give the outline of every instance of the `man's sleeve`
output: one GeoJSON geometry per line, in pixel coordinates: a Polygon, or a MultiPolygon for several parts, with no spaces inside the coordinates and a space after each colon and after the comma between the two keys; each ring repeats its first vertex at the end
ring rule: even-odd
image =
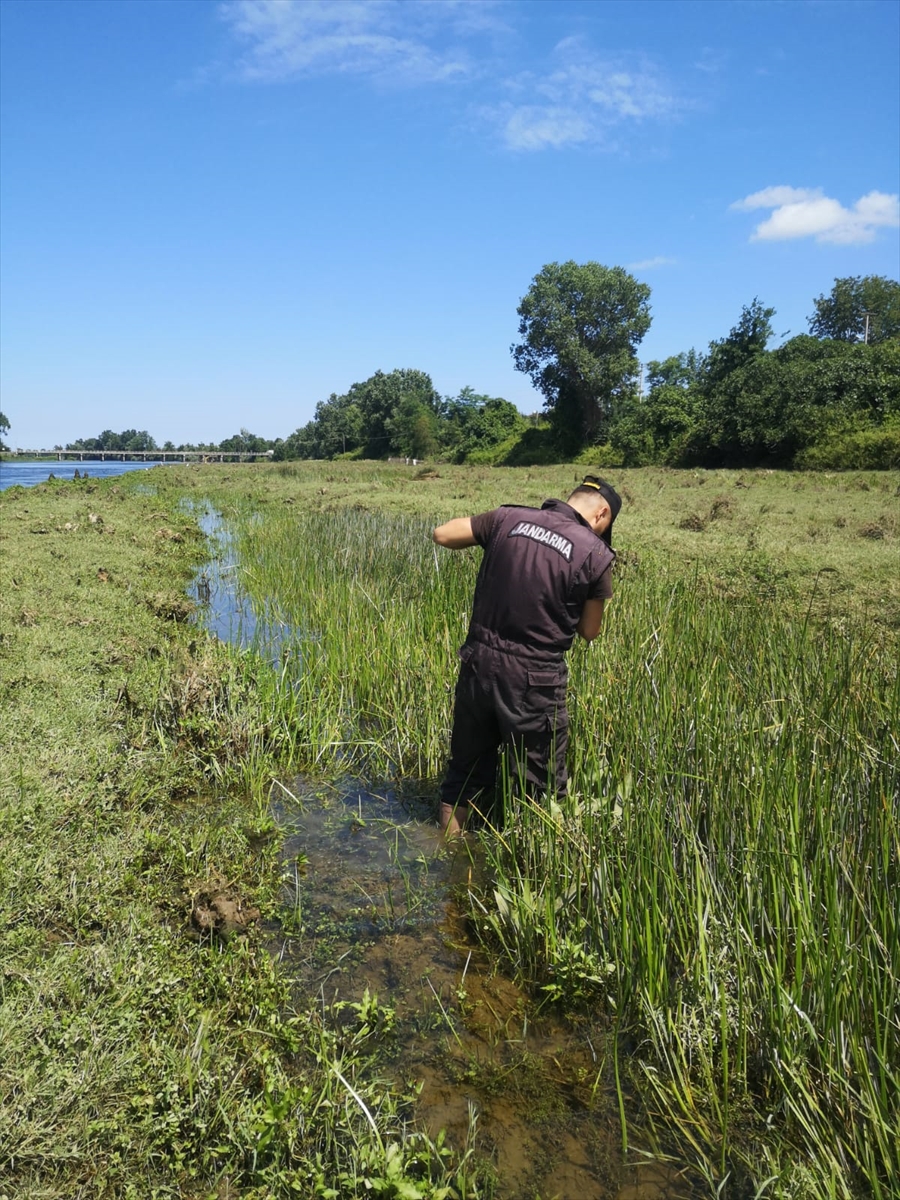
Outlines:
{"type": "Polygon", "coordinates": [[[613,595],[612,578],[612,563],[598,575],[591,579],[588,589],[588,599],[601,599],[605,601],[611,599],[613,595]]]}
{"type": "Polygon", "coordinates": [[[471,518],[472,530],[477,544],[483,547],[487,545],[493,530],[494,524],[497,514],[497,510],[493,510],[476,515],[471,518]]]}

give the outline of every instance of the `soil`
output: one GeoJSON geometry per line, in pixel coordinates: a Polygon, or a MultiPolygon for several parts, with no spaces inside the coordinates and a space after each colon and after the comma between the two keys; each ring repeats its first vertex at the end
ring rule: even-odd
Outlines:
{"type": "Polygon", "coordinates": [[[259,921],[261,915],[258,908],[246,905],[235,888],[218,874],[204,883],[192,894],[191,922],[193,929],[202,935],[216,936],[226,941],[237,935],[245,933],[249,927],[259,921]]]}

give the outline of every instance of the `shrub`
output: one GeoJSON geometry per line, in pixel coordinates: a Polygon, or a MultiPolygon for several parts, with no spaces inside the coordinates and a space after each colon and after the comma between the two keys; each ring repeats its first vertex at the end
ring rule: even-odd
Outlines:
{"type": "Polygon", "coordinates": [[[794,466],[805,469],[860,470],[897,469],[900,465],[900,425],[893,425],[885,428],[864,430],[826,439],[799,452],[794,459],[794,466]]]}
{"type": "Polygon", "coordinates": [[[573,461],[578,464],[593,466],[599,468],[617,468],[625,465],[623,453],[619,448],[609,443],[588,447],[579,454],[573,461]]]}
{"type": "Polygon", "coordinates": [[[549,465],[569,460],[568,456],[564,455],[557,444],[554,430],[548,425],[529,427],[518,437],[509,450],[499,461],[502,465],[511,466],[549,465]]]}

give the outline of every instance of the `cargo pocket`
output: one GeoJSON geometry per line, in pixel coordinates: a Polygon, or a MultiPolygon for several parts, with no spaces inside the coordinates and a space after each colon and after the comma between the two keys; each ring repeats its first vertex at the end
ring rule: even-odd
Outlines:
{"type": "Polygon", "coordinates": [[[458,649],[457,656],[461,664],[465,665],[469,663],[473,656],[475,651],[475,646],[465,643],[458,649]]]}
{"type": "Polygon", "coordinates": [[[560,682],[560,673],[558,669],[533,670],[528,670],[527,675],[528,688],[555,689],[560,682]]]}
{"type": "Polygon", "coordinates": [[[568,716],[566,708],[566,675],[564,671],[558,668],[531,669],[527,671],[527,681],[528,689],[526,694],[527,704],[534,715],[540,717],[538,727],[551,732],[568,724],[568,716]]]}

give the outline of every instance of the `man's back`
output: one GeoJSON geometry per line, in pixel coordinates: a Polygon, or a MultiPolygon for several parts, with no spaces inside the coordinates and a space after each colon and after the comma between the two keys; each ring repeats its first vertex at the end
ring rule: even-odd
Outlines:
{"type": "Polygon", "coordinates": [[[508,505],[471,519],[476,541],[485,549],[475,593],[468,642],[479,642],[494,649],[539,660],[559,659],[571,646],[586,600],[611,597],[610,570],[614,555],[577,512],[563,501],[549,500],[539,509],[508,505]]]}

